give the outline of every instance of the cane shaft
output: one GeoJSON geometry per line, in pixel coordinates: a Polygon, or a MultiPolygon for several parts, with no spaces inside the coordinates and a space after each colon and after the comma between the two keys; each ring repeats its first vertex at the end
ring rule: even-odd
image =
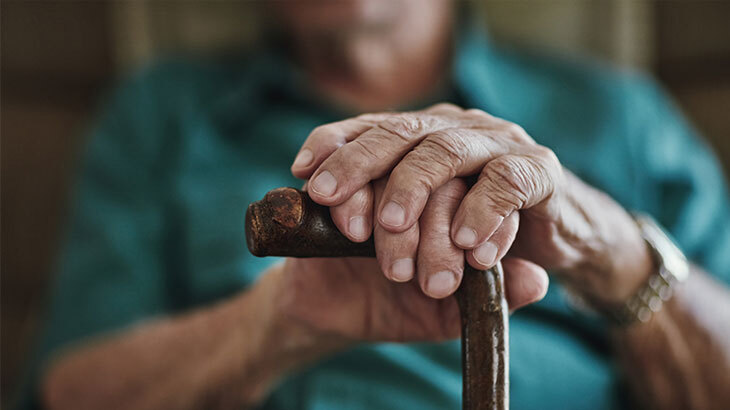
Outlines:
{"type": "MultiPolygon", "coordinates": [[[[501,265],[486,271],[478,271],[465,264],[465,270],[461,285],[456,295],[461,314],[462,336],[463,409],[508,409],[508,313],[501,265]]],[[[256,256],[321,257],[335,257],[376,256],[372,239],[363,243],[353,243],[341,234],[332,221],[327,207],[314,203],[305,192],[291,188],[278,188],[267,193],[263,200],[250,204],[246,217],[246,234],[249,250],[256,256]]]]}
{"type": "Polygon", "coordinates": [[[483,272],[466,265],[461,285],[457,291],[456,295],[460,310],[462,334],[463,409],[477,409],[502,410],[509,408],[509,383],[508,308],[504,291],[503,271],[499,264],[494,268],[483,272]]]}

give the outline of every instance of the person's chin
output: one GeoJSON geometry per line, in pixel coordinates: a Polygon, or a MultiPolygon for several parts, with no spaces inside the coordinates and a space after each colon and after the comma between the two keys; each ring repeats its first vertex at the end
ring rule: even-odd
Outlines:
{"type": "Polygon", "coordinates": [[[287,6],[281,6],[281,12],[296,25],[313,29],[344,32],[349,31],[371,30],[376,27],[380,27],[392,20],[397,13],[398,3],[391,0],[374,1],[370,0],[352,0],[344,1],[322,0],[310,0],[298,2],[287,6]]]}

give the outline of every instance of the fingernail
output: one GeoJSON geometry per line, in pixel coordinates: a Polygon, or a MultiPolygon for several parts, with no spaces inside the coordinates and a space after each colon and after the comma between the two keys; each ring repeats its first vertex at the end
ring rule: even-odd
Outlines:
{"type": "Polygon", "coordinates": [[[436,298],[442,298],[448,295],[453,289],[456,283],[455,275],[449,271],[441,271],[432,275],[428,280],[426,286],[429,295],[436,298]]]}
{"type": "Polygon", "coordinates": [[[337,182],[333,175],[328,171],[324,171],[318,175],[311,184],[311,189],[315,192],[323,196],[331,196],[335,191],[337,187],[337,182]]]}
{"type": "Polygon", "coordinates": [[[391,266],[391,275],[393,279],[399,282],[404,282],[412,279],[414,272],[414,263],[413,259],[409,258],[403,258],[395,261],[391,266]]]}
{"type": "Polygon", "coordinates": [[[293,167],[303,167],[307,166],[311,164],[314,158],[312,151],[308,149],[303,149],[296,157],[293,163],[293,167]]]}
{"type": "Polygon", "coordinates": [[[474,252],[474,258],[480,263],[486,266],[490,266],[494,265],[498,250],[498,248],[491,242],[488,241],[476,248],[474,252]]]}
{"type": "Polygon", "coordinates": [[[356,238],[363,238],[367,235],[366,228],[365,218],[361,216],[356,216],[349,219],[348,229],[351,235],[356,238]]]}
{"type": "Polygon", "coordinates": [[[405,211],[402,206],[390,200],[384,207],[381,214],[381,221],[387,225],[394,226],[399,226],[405,224],[405,211]]]}
{"type": "Polygon", "coordinates": [[[476,232],[472,229],[465,227],[461,227],[458,231],[455,238],[457,245],[464,247],[471,247],[475,245],[477,238],[476,232]]]}

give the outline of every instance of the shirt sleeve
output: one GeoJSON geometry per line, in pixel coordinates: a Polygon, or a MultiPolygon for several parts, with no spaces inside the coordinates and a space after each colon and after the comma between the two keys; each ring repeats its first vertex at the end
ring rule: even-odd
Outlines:
{"type": "Polygon", "coordinates": [[[166,169],[163,138],[165,125],[154,101],[158,100],[152,79],[144,74],[129,81],[114,94],[91,134],[78,180],[60,258],[50,288],[50,302],[47,309],[46,322],[32,356],[20,398],[20,408],[37,408],[39,382],[44,366],[52,356],[69,344],[99,333],[122,327],[143,318],[163,312],[166,306],[164,265],[161,256],[164,252],[164,205],[166,169]]]}
{"type": "Polygon", "coordinates": [[[670,232],[689,259],[730,285],[730,204],[727,185],[721,166],[707,145],[687,122],[672,101],[654,83],[645,82],[637,87],[640,92],[636,94],[632,105],[634,118],[638,131],[632,138],[638,153],[639,185],[643,198],[643,211],[649,212],[670,232]]]}

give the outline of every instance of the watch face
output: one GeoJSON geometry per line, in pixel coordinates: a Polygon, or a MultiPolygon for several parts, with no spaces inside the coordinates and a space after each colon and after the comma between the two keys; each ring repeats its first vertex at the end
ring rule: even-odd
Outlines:
{"type": "Polygon", "coordinates": [[[664,269],[678,281],[684,281],[690,273],[689,264],[683,253],[663,230],[650,218],[646,217],[641,217],[640,225],[646,240],[654,247],[660,258],[664,269]]]}
{"type": "Polygon", "coordinates": [[[690,270],[688,262],[679,250],[672,244],[670,244],[674,252],[670,251],[663,256],[665,268],[680,282],[684,281],[689,275],[690,270]]]}
{"type": "Polygon", "coordinates": [[[690,266],[685,256],[672,240],[649,215],[633,214],[645,243],[650,247],[658,265],[657,270],[649,279],[648,283],[626,302],[621,312],[617,315],[619,323],[625,325],[635,321],[646,322],[651,318],[652,313],[660,310],[664,302],[671,298],[673,285],[686,280],[690,272],[690,266]]]}

